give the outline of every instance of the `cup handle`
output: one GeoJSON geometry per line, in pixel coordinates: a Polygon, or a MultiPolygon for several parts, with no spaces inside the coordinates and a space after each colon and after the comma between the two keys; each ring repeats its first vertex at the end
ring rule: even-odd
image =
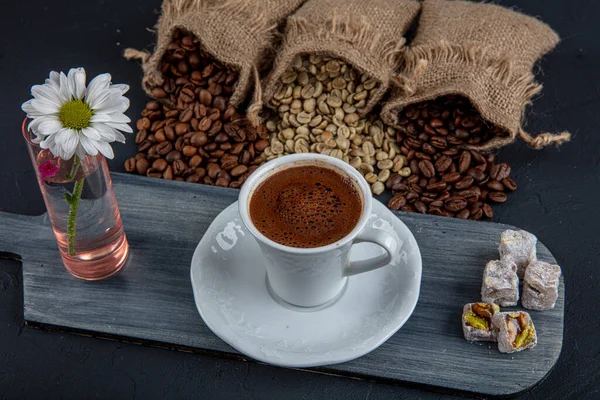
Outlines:
{"type": "Polygon", "coordinates": [[[350,276],[370,271],[388,265],[392,260],[398,249],[398,243],[395,237],[389,233],[380,229],[366,227],[356,237],[353,244],[365,242],[375,244],[383,248],[387,253],[365,260],[353,262],[349,262],[344,271],[344,276],[350,276]]]}

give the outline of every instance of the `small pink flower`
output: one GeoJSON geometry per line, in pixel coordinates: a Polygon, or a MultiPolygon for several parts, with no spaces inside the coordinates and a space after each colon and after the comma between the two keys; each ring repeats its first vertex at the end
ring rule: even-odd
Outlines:
{"type": "Polygon", "coordinates": [[[59,170],[59,168],[51,161],[46,161],[45,163],[41,164],[38,168],[40,175],[44,178],[50,178],[54,176],[59,170]]]}

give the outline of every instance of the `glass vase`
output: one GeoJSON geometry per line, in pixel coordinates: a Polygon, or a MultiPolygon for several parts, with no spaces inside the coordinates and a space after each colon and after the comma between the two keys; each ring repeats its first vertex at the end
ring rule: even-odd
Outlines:
{"type": "Polygon", "coordinates": [[[104,155],[88,156],[81,159],[74,155],[69,161],[56,157],[47,149],[43,149],[32,141],[35,136],[27,129],[28,119],[23,122],[22,130],[57,241],[60,254],[67,270],[75,277],[86,280],[101,280],[113,275],[122,269],[128,257],[129,248],[115,196],[107,164],[104,155]]]}

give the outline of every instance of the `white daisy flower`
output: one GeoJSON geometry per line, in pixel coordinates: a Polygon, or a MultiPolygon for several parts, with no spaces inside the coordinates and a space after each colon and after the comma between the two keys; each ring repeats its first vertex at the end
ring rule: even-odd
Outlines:
{"type": "Polygon", "coordinates": [[[43,85],[32,86],[31,93],[34,98],[24,103],[22,109],[32,121],[27,126],[36,136],[35,140],[43,149],[48,149],[56,156],[68,161],[75,154],[81,159],[87,154],[94,156],[99,152],[111,160],[115,156],[110,143],[117,141],[124,143],[126,138],[120,131],[132,133],[132,128],[127,124],[131,121],[124,113],[131,103],[124,95],[129,89],[128,85],[111,83],[111,75],[107,73],[99,75],[90,81],[86,88],[86,71],[82,68],[72,68],[66,76],[63,72],[52,71],[43,85]]]}

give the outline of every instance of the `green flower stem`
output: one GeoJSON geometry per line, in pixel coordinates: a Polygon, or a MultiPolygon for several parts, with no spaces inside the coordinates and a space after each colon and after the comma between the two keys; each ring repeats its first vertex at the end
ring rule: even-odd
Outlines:
{"type": "MultiPolygon", "coordinates": [[[[66,201],[69,205],[69,210],[67,222],[67,228],[68,250],[70,256],[75,256],[76,254],[75,242],[76,238],[76,222],[79,204],[84,184],[85,179],[84,177],[76,181],[72,194],[65,194],[66,201]]],[[[72,169],[67,178],[72,179],[76,174],[81,160],[76,156],[75,156],[72,169]]]]}

